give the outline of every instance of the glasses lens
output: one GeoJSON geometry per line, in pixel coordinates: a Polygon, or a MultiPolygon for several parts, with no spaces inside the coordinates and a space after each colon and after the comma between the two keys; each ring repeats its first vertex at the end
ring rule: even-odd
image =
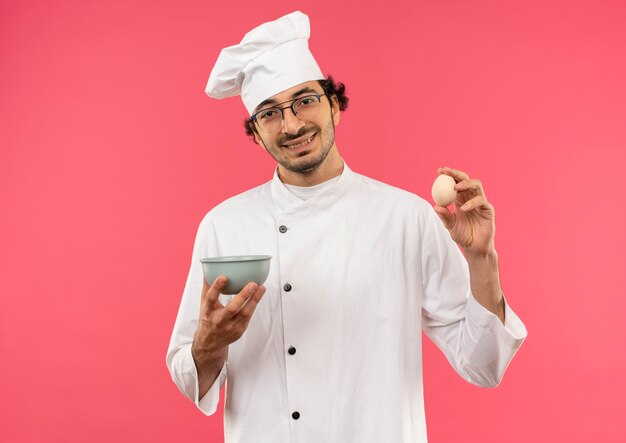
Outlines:
{"type": "Polygon", "coordinates": [[[257,123],[262,131],[267,132],[273,132],[280,126],[282,119],[281,110],[277,108],[269,108],[262,111],[257,114],[256,119],[257,123]]]}
{"type": "Polygon", "coordinates": [[[309,119],[314,118],[318,115],[320,108],[320,97],[316,96],[307,96],[299,99],[294,102],[293,108],[298,118],[303,119],[309,119]]]}

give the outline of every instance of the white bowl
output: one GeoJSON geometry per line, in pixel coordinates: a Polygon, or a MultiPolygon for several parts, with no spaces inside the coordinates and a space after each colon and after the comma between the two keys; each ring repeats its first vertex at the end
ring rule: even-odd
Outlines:
{"type": "Polygon", "coordinates": [[[224,294],[230,295],[239,293],[248,283],[254,282],[260,285],[264,283],[269,275],[271,256],[267,255],[249,255],[245,256],[236,256],[210,257],[201,259],[202,267],[204,276],[207,282],[211,285],[219,275],[224,275],[228,280],[222,292],[224,294]]]}

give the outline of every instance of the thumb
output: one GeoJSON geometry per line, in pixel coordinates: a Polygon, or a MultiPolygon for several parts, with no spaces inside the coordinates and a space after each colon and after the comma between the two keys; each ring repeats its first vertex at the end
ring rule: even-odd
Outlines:
{"type": "Polygon", "coordinates": [[[221,275],[216,278],[214,282],[209,286],[208,282],[204,278],[203,289],[203,299],[208,305],[212,310],[222,305],[219,301],[219,297],[227,282],[227,278],[221,275]]]}
{"type": "Polygon", "coordinates": [[[450,230],[454,227],[455,221],[455,215],[446,207],[435,205],[434,210],[439,217],[442,221],[446,229],[450,230]]]}

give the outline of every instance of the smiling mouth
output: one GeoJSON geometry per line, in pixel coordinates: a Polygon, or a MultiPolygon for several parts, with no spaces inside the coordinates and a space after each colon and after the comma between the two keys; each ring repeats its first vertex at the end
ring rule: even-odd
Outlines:
{"type": "Polygon", "coordinates": [[[300,142],[294,144],[286,145],[282,145],[284,148],[292,150],[294,149],[298,149],[306,146],[311,143],[314,138],[317,134],[315,133],[308,138],[300,142]]]}

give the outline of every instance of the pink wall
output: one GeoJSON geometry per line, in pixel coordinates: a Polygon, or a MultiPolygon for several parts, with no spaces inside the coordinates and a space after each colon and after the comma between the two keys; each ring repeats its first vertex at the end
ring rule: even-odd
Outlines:
{"type": "Polygon", "coordinates": [[[626,442],[621,401],[626,393],[624,252],[626,248],[623,195],[626,160],[626,5],[622,1],[431,2],[389,1],[367,5],[361,1],[269,2],[149,1],[8,1],[0,4],[0,441],[222,441],[222,415],[206,418],[178,393],[165,367],[165,353],[186,276],[195,230],[203,214],[222,199],[270,179],[274,165],[268,155],[244,136],[241,124],[246,112],[239,100],[211,101],[202,91],[220,48],[237,42],[251,27],[298,8],[310,14],[313,30],[312,48],[323,70],[347,84],[352,102],[338,129],[338,146],[352,169],[427,197],[438,165],[451,164],[481,178],[497,211],[498,239],[505,293],[531,333],[497,390],[483,390],[464,383],[432,345],[426,345],[425,384],[429,433],[432,442],[626,442]]]}

